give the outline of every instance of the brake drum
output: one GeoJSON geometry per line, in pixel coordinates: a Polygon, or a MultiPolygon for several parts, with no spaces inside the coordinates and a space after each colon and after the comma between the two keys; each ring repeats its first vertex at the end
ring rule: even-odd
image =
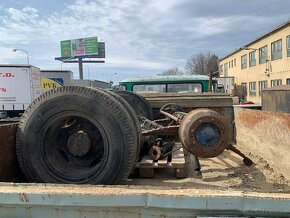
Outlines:
{"type": "Polygon", "coordinates": [[[215,157],[219,155],[229,146],[230,142],[230,132],[229,121],[223,116],[215,111],[208,109],[196,109],[187,114],[185,118],[181,122],[179,130],[179,137],[181,142],[187,151],[198,157],[205,158],[210,158],[215,157]]]}

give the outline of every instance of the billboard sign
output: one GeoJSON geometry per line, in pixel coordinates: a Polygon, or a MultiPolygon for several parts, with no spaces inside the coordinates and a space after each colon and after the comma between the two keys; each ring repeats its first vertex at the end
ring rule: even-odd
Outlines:
{"type": "Polygon", "coordinates": [[[62,41],[60,42],[61,46],[61,57],[75,57],[89,55],[98,55],[99,50],[98,37],[90,37],[88,38],[84,38],[68,40],[62,41]]]}

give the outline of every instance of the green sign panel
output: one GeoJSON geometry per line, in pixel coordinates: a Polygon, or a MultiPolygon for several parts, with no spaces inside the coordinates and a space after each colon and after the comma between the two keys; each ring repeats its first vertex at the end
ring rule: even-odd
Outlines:
{"type": "Polygon", "coordinates": [[[87,38],[89,39],[85,39],[85,48],[86,54],[98,54],[98,42],[97,38],[87,38]]]}
{"type": "Polygon", "coordinates": [[[99,48],[98,45],[98,38],[96,37],[91,37],[89,38],[85,38],[69,40],[61,41],[61,57],[75,57],[89,55],[97,55],[98,53],[99,48]]]}
{"type": "Polygon", "coordinates": [[[67,40],[65,41],[61,41],[61,57],[71,57],[71,40],[67,40]]]}

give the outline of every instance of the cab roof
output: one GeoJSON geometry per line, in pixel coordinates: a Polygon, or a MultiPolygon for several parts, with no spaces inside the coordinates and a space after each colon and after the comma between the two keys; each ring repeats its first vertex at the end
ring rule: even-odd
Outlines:
{"type": "Polygon", "coordinates": [[[191,81],[195,80],[202,81],[209,80],[209,76],[203,75],[155,75],[151,76],[141,77],[130,78],[120,81],[120,83],[133,82],[170,82],[175,81],[173,82],[180,81],[191,81]]]}

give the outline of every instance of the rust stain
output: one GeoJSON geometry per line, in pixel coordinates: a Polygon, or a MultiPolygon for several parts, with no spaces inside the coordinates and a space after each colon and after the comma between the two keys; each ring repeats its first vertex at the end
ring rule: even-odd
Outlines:
{"type": "Polygon", "coordinates": [[[0,125],[0,157],[1,161],[0,168],[0,181],[3,182],[17,182],[22,181],[24,180],[19,178],[24,178],[19,167],[16,156],[15,145],[15,140],[17,128],[17,123],[12,123],[14,124],[8,124],[0,125]]]}
{"type": "Polygon", "coordinates": [[[262,122],[271,124],[275,121],[280,123],[284,126],[290,130],[290,114],[277,112],[262,111],[252,110],[241,110],[236,112],[235,117],[236,124],[243,125],[248,128],[253,128],[258,125],[262,122]]]}
{"type": "Polygon", "coordinates": [[[287,126],[289,131],[290,131],[290,114],[284,113],[277,113],[277,115],[276,116],[280,118],[278,119],[281,119],[284,125],[287,126]]]}
{"type": "Polygon", "coordinates": [[[253,128],[261,122],[266,120],[264,119],[268,119],[268,117],[261,113],[261,114],[256,113],[256,111],[240,110],[236,115],[235,119],[237,124],[242,124],[248,128],[253,128]]]}

